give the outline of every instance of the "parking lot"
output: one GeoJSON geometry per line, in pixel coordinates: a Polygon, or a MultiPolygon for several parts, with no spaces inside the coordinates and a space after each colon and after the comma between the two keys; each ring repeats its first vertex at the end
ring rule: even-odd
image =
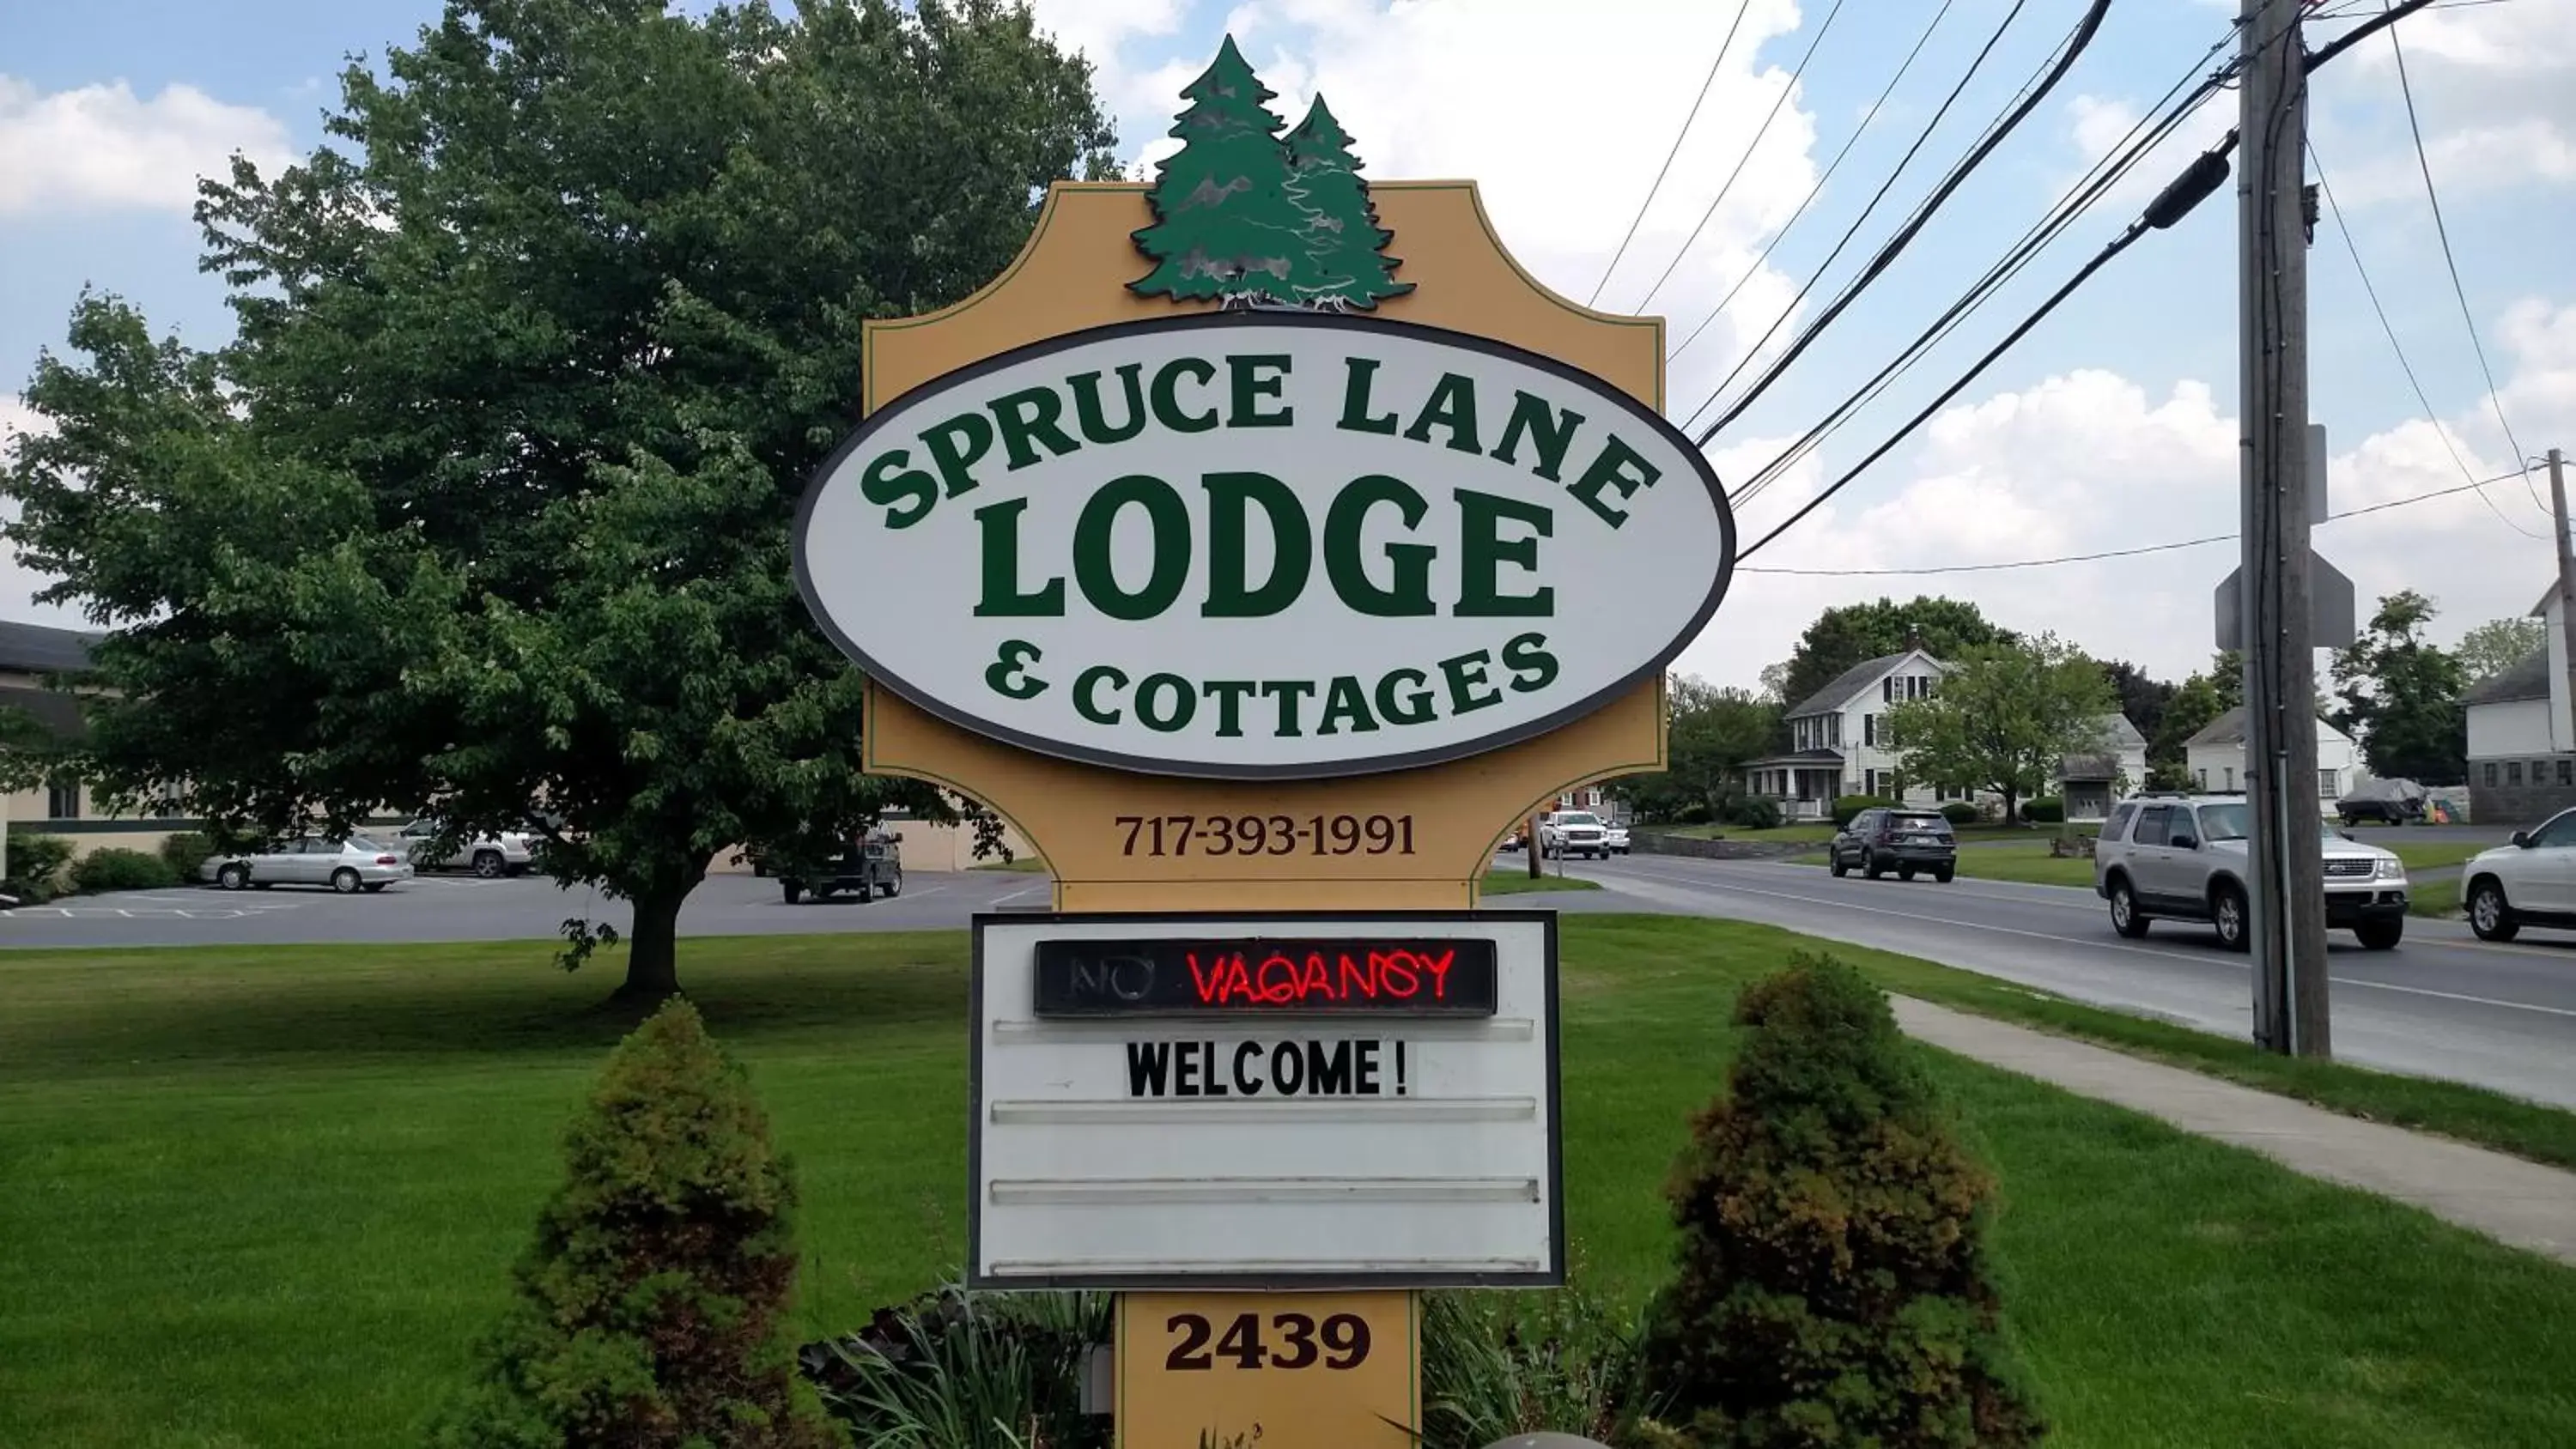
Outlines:
{"type": "MultiPolygon", "coordinates": [[[[563,890],[545,876],[486,880],[437,874],[416,878],[373,895],[339,896],[315,887],[236,892],[197,887],[67,898],[52,904],[0,912],[0,947],[116,947],[202,945],[431,942],[552,938],[569,916],[605,921],[624,933],[632,919],[628,906],[587,889],[563,890]]],[[[679,922],[683,936],[740,935],[957,927],[978,910],[1047,907],[1051,882],[1044,874],[998,871],[908,874],[900,897],[864,904],[845,898],[787,907],[776,882],[739,874],[714,874],[691,895],[679,922]]]]}

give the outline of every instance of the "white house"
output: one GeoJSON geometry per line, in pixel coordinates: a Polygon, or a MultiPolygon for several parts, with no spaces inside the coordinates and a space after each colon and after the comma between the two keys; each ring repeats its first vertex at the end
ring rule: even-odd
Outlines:
{"type": "MultiPolygon", "coordinates": [[[[1919,649],[1863,662],[1786,712],[1790,751],[1748,763],[1747,793],[1777,801],[1787,819],[1829,819],[1834,799],[1844,794],[1893,795],[1900,778],[1899,759],[1886,742],[1886,716],[1897,704],[1930,696],[1945,666],[1919,649]]],[[[1927,785],[1907,789],[1902,798],[1909,804],[1934,804],[1934,793],[1927,785]]]]}
{"type": "Polygon", "coordinates": [[[2473,687],[2465,697],[2471,818],[2480,822],[2533,823],[2576,803],[2576,731],[2570,727],[2569,675],[2560,602],[2554,585],[2530,613],[2547,621],[2547,644],[2517,665],[2473,687]]]}
{"type": "MultiPolygon", "coordinates": [[[[2245,715],[2242,706],[2226,711],[2186,741],[2186,766],[2196,789],[2218,793],[2241,793],[2247,786],[2245,715]]],[[[2351,737],[2320,717],[2316,722],[2317,777],[2310,787],[2315,793],[2321,814],[2331,812],[2333,805],[2363,778],[2359,748],[2351,737]]]]}

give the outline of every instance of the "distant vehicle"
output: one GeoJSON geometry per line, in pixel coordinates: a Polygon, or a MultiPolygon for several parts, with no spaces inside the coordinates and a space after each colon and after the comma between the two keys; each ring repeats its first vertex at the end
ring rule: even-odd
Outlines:
{"type": "Polygon", "coordinates": [[[339,894],[378,893],[391,884],[410,879],[414,868],[389,847],[369,837],[355,834],[339,838],[310,835],[275,842],[257,852],[212,855],[200,865],[199,877],[223,889],[267,888],[274,885],[309,885],[326,887],[339,894]]]}
{"type": "Polygon", "coordinates": [[[2337,802],[2336,812],[2344,826],[2350,828],[2366,823],[2405,825],[2424,818],[2426,808],[2426,791],[2412,780],[2369,780],[2337,802]]]}
{"type": "Polygon", "coordinates": [[[427,857],[428,845],[443,825],[436,818],[424,817],[404,825],[397,834],[415,868],[421,871],[471,869],[475,875],[488,879],[524,873],[534,864],[534,840],[526,833],[508,830],[470,841],[435,859],[427,857]]]}
{"type": "MultiPolygon", "coordinates": [[[[2094,845],[2097,893],[2108,901],[2114,930],[2126,938],[2144,937],[2153,918],[2209,921],[2226,950],[2244,951],[2251,943],[2245,878],[2249,806],[2241,796],[2142,795],[2118,804],[2094,845]]],[[[2408,905],[2408,882],[2403,861],[2387,849],[2328,832],[2323,842],[2323,884],[2328,928],[2352,930],[2367,949],[2387,951],[2401,942],[2408,905]]]]}
{"type": "Polygon", "coordinates": [[[1612,823],[1604,826],[1605,846],[1612,855],[1627,855],[1631,851],[1628,826],[1612,823]]]}
{"type": "Polygon", "coordinates": [[[1609,854],[1607,828],[1596,814],[1586,811],[1559,810],[1543,816],[1540,821],[1539,836],[1543,855],[1550,858],[1569,856],[1604,858],[1609,854]]]}
{"type": "Polygon", "coordinates": [[[1855,868],[1874,881],[1892,869],[1901,880],[1911,880],[1919,873],[1929,873],[1937,882],[1948,883],[1955,877],[1957,845],[1949,821],[1937,811],[1878,808],[1861,811],[1828,845],[1828,872],[1839,878],[1855,868]]]}
{"type": "Polygon", "coordinates": [[[2497,942],[2512,941],[2525,926],[2576,930],[2576,810],[2562,812],[2533,830],[2515,832],[2507,845],[2482,852],[2463,865],[2462,892],[2472,930],[2481,939],[2497,942]]]}
{"type": "Polygon", "coordinates": [[[840,891],[849,891],[863,904],[880,894],[890,899],[900,895],[902,884],[899,835],[876,830],[848,838],[841,851],[823,862],[772,862],[772,868],[778,870],[784,902],[793,906],[809,893],[816,900],[827,900],[840,891]]]}

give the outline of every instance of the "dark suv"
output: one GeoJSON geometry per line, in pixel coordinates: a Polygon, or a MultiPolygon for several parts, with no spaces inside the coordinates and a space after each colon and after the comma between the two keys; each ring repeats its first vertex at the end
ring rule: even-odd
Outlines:
{"type": "Polygon", "coordinates": [[[1949,821],[1937,811],[1877,808],[1862,811],[1829,843],[1828,868],[1837,878],[1855,867],[1872,880],[1893,869],[1901,880],[1912,880],[1919,871],[1928,871],[1936,881],[1946,883],[1954,879],[1957,846],[1949,821]]]}
{"type": "Polygon", "coordinates": [[[826,900],[840,891],[849,891],[863,904],[880,894],[889,898],[898,897],[903,887],[899,835],[875,830],[844,840],[842,848],[826,859],[775,861],[770,866],[779,874],[784,902],[793,906],[809,893],[815,900],[826,900]]]}

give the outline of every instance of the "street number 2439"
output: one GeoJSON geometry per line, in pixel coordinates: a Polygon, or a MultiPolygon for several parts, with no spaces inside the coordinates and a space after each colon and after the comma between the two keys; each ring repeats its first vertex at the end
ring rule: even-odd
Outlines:
{"type": "Polygon", "coordinates": [[[1327,1369],[1348,1370],[1367,1360],[1372,1340],[1368,1324],[1356,1314],[1340,1313],[1317,1320],[1306,1314],[1290,1312],[1271,1314],[1267,1324],[1276,1341],[1265,1339],[1262,1315],[1247,1312],[1234,1317],[1221,1334],[1206,1316],[1185,1313],[1169,1317],[1166,1328],[1177,1339],[1167,1356],[1166,1368],[1175,1371],[1212,1370],[1216,1356],[1228,1357],[1238,1369],[1304,1369],[1320,1363],[1327,1369]]]}

